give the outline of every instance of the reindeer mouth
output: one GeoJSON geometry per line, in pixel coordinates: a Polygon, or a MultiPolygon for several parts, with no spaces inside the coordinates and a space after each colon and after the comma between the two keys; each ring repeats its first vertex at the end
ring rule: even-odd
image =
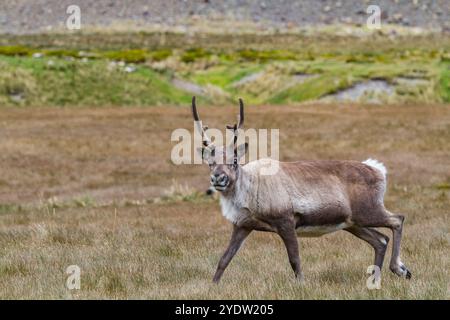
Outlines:
{"type": "Polygon", "coordinates": [[[218,191],[223,191],[228,187],[229,183],[229,179],[227,179],[219,184],[214,184],[213,187],[218,191]]]}
{"type": "Polygon", "coordinates": [[[227,184],[223,186],[221,185],[214,185],[213,187],[218,191],[223,191],[227,188],[228,184],[227,182],[227,184]]]}
{"type": "Polygon", "coordinates": [[[229,180],[228,178],[224,178],[223,180],[218,183],[213,184],[213,187],[218,191],[223,191],[227,188],[229,184],[229,180]]]}

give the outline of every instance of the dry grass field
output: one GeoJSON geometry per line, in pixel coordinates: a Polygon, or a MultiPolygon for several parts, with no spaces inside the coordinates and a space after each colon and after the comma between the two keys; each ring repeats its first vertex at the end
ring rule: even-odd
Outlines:
{"type": "MultiPolygon", "coordinates": [[[[345,232],[300,240],[300,253],[306,281],[299,284],[294,278],[282,243],[278,236],[254,232],[226,270],[220,285],[214,285],[211,281],[217,263],[228,242],[231,226],[220,214],[218,201],[202,195],[209,182],[207,167],[194,165],[174,166],[170,160],[172,130],[181,127],[194,130],[188,107],[111,108],[3,108],[0,117],[0,298],[65,299],[114,298],[273,299],[449,299],[450,155],[450,105],[405,105],[373,106],[308,104],[304,105],[247,107],[246,128],[280,128],[280,153],[282,160],[311,159],[349,159],[362,160],[373,157],[385,163],[388,169],[387,207],[406,216],[402,248],[402,259],[413,273],[412,281],[398,278],[384,266],[381,290],[368,290],[366,269],[372,263],[373,251],[367,244],[345,232]],[[66,289],[66,267],[77,264],[81,269],[81,290],[66,289]]],[[[209,107],[199,103],[203,119],[211,127],[221,128],[235,119],[236,107],[209,107]]]]}

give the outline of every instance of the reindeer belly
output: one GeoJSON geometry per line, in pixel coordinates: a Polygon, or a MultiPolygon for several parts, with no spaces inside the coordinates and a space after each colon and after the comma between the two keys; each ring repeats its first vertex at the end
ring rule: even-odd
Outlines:
{"type": "Polygon", "coordinates": [[[349,224],[344,222],[344,223],[335,224],[331,225],[306,226],[300,226],[296,228],[297,235],[300,237],[319,237],[325,234],[331,233],[336,231],[341,230],[347,227],[349,227],[349,224]]]}
{"type": "Polygon", "coordinates": [[[349,227],[352,223],[351,218],[351,209],[347,199],[343,193],[336,190],[331,189],[327,192],[321,193],[316,190],[316,192],[310,192],[294,198],[292,202],[296,221],[296,231],[298,236],[303,237],[317,237],[349,227]]]}
{"type": "Polygon", "coordinates": [[[303,237],[318,237],[330,233],[344,229],[351,226],[353,223],[351,219],[351,210],[344,207],[333,205],[324,206],[315,210],[308,211],[305,213],[298,213],[295,215],[296,221],[296,231],[298,236],[303,237]]]}

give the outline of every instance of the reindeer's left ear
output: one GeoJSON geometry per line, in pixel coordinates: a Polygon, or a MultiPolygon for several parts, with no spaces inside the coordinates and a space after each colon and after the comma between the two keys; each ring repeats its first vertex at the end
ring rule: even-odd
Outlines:
{"type": "Polygon", "coordinates": [[[210,159],[214,156],[214,148],[210,147],[200,147],[196,149],[196,150],[202,158],[204,162],[209,163],[210,159]]]}
{"type": "Polygon", "coordinates": [[[247,143],[242,144],[237,147],[237,158],[240,159],[241,157],[245,156],[245,155],[248,150],[248,145],[250,145],[246,142],[247,143]]]}

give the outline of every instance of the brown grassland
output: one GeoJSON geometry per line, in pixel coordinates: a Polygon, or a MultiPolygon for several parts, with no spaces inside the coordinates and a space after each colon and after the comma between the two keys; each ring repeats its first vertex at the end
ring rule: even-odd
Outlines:
{"type": "MultiPolygon", "coordinates": [[[[56,298],[61,299],[114,298],[273,299],[449,299],[450,105],[405,105],[373,106],[308,104],[308,105],[247,107],[246,128],[280,128],[280,153],[282,160],[311,159],[349,159],[362,160],[372,157],[384,162],[388,169],[387,208],[406,216],[402,248],[402,259],[414,275],[410,281],[396,277],[388,269],[389,250],[386,257],[381,290],[368,290],[366,269],[373,261],[373,250],[364,242],[345,232],[339,232],[319,238],[300,239],[300,254],[305,277],[305,283],[298,283],[294,278],[281,240],[275,235],[254,232],[227,269],[219,286],[211,282],[216,265],[229,240],[231,225],[221,216],[218,201],[201,195],[208,185],[208,169],[204,166],[185,165],[177,167],[170,162],[171,132],[176,128],[194,129],[188,107],[110,108],[3,108],[0,117],[0,298],[56,298]],[[81,269],[81,289],[70,291],[65,287],[66,267],[77,264],[81,269]]],[[[234,120],[237,107],[210,107],[198,103],[203,119],[211,127],[221,128],[234,120]]]]}

